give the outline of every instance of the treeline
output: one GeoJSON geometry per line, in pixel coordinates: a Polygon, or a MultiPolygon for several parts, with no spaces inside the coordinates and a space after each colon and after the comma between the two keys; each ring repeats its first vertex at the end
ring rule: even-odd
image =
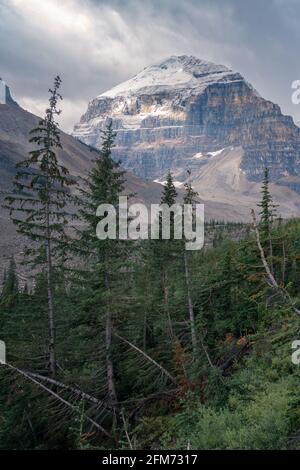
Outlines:
{"type": "MultiPolygon", "coordinates": [[[[252,234],[237,243],[222,236],[211,250],[190,252],[185,250],[184,241],[173,238],[131,242],[115,239],[98,240],[96,208],[104,202],[118,207],[120,193],[124,194],[125,174],[111,156],[115,136],[110,123],[104,132],[101,150],[92,153],[94,160],[92,170],[79,184],[57,160],[56,150],[61,146],[57,122],[60,80],[58,76],[50,93],[50,101],[45,117],[30,136],[36,148],[18,167],[14,190],[5,202],[17,229],[28,239],[25,260],[35,274],[29,286],[19,288],[14,259],[6,272],[0,299],[0,339],[6,342],[7,364],[1,366],[0,413],[0,447],[17,449],[74,448],[112,448],[135,449],[143,448],[246,449],[298,448],[300,440],[298,398],[299,368],[291,362],[291,342],[296,339],[299,319],[297,304],[300,290],[300,222],[294,220],[274,228],[276,212],[269,190],[268,170],[263,181],[259,223],[254,216],[252,234]]],[[[176,191],[170,172],[163,190],[161,202],[170,206],[176,202],[176,191]]],[[[197,195],[187,182],[184,202],[192,204],[197,195]]]]}

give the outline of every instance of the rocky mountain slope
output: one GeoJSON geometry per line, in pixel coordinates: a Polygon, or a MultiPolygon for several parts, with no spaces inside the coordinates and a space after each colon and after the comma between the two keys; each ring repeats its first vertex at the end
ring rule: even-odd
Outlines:
{"type": "MultiPolygon", "coordinates": [[[[6,95],[5,103],[0,102],[0,231],[1,235],[0,244],[0,285],[2,278],[2,273],[7,265],[12,254],[14,254],[18,265],[18,273],[21,280],[26,274],[20,263],[23,258],[24,238],[17,234],[14,227],[9,218],[8,211],[3,209],[2,205],[5,197],[12,189],[12,183],[15,172],[15,164],[27,157],[28,151],[32,148],[28,141],[30,130],[37,125],[39,118],[21,108],[12,98],[8,86],[6,84],[6,95]]],[[[85,176],[90,168],[94,157],[89,148],[71,136],[61,132],[61,140],[63,149],[58,151],[59,159],[70,171],[75,176],[85,176]]],[[[161,184],[143,179],[127,171],[125,193],[130,194],[135,194],[134,202],[141,202],[146,204],[159,203],[162,189],[161,184]]],[[[207,201],[206,207],[207,218],[220,219],[224,217],[232,220],[240,220],[240,214],[231,212],[231,205],[207,201]]]]}
{"type": "MultiPolygon", "coordinates": [[[[7,91],[6,98],[6,103],[0,103],[0,231],[1,235],[0,244],[0,284],[1,282],[1,274],[8,262],[10,257],[14,252],[17,261],[21,261],[24,244],[24,239],[17,234],[13,225],[9,219],[8,211],[3,209],[2,205],[6,194],[10,193],[12,186],[12,182],[15,172],[15,164],[19,161],[24,160],[27,156],[29,150],[33,147],[28,142],[30,130],[37,125],[39,118],[21,108],[12,98],[8,87],[6,86],[7,91]]],[[[61,132],[61,139],[63,150],[58,151],[59,158],[74,176],[82,176],[86,175],[92,164],[93,154],[87,146],[79,142],[71,136],[61,132]]],[[[161,185],[150,181],[146,181],[128,172],[126,174],[126,193],[132,193],[136,194],[135,199],[140,202],[152,201],[156,203],[160,201],[161,185]]],[[[22,271],[19,276],[22,278],[22,271]]]]}
{"type": "MultiPolygon", "coordinates": [[[[163,180],[167,171],[171,169],[179,183],[185,180],[187,168],[191,169],[195,181],[202,184],[204,167],[207,181],[214,186],[216,192],[212,196],[211,192],[202,194],[203,199],[225,202],[221,178],[215,179],[217,165],[207,166],[208,159],[224,149],[232,148],[241,155],[236,170],[241,171],[249,184],[247,191],[254,188],[251,182],[260,182],[263,176],[264,168],[269,167],[272,180],[281,188],[277,192],[280,199],[286,195],[292,196],[299,214],[299,197],[293,192],[286,191],[285,186],[300,193],[300,130],[294,123],[291,117],[282,114],[279,106],[262,98],[252,86],[239,74],[221,65],[217,65],[189,56],[174,56],[146,68],[131,79],[98,96],[89,103],[87,111],[74,129],[74,136],[87,144],[98,146],[100,142],[100,131],[111,117],[117,133],[115,156],[120,158],[124,166],[139,176],[153,180],[163,180]],[[210,167],[213,172],[206,172],[210,167]]],[[[245,208],[249,211],[247,198],[244,200],[242,188],[230,187],[235,193],[234,209],[245,208]]],[[[288,213],[295,213],[294,206],[288,213]]]]}

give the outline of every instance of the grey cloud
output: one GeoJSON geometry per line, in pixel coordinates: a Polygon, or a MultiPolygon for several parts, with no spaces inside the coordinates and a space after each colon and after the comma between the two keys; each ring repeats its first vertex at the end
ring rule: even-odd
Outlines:
{"type": "Polygon", "coordinates": [[[84,110],[88,100],[121,81],[128,78],[150,63],[172,54],[190,54],[230,66],[244,75],[258,90],[265,97],[280,104],[284,112],[292,114],[295,120],[300,120],[300,108],[291,103],[291,81],[300,78],[300,73],[296,58],[299,39],[300,2],[293,0],[246,1],[234,0],[142,0],[65,0],[61,2],[56,0],[0,0],[0,48],[1,66],[0,73],[10,86],[15,97],[34,111],[40,109],[47,99],[46,93],[53,76],[58,73],[62,76],[65,112],[62,116],[62,126],[69,131],[84,110]]]}

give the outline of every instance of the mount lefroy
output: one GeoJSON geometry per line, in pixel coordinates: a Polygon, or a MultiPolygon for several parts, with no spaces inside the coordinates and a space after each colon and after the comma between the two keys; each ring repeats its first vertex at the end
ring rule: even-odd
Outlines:
{"type": "MultiPolygon", "coordinates": [[[[166,173],[170,168],[179,184],[185,180],[187,168],[192,170],[195,185],[204,199],[211,199],[215,188],[214,197],[223,202],[233,202],[237,194],[256,198],[256,186],[262,179],[265,166],[269,167],[272,180],[276,185],[275,191],[283,204],[292,197],[297,206],[291,210],[294,215],[298,210],[298,201],[295,191],[300,192],[300,130],[294,123],[291,117],[282,114],[279,106],[262,98],[254,88],[239,74],[222,65],[218,65],[189,56],[172,56],[157,64],[147,67],[131,79],[98,96],[89,103],[87,111],[74,129],[74,136],[92,146],[100,146],[101,130],[111,118],[117,133],[115,155],[121,160],[124,167],[147,179],[163,181],[166,173]]],[[[245,207],[253,203],[249,200],[245,207]]]]}

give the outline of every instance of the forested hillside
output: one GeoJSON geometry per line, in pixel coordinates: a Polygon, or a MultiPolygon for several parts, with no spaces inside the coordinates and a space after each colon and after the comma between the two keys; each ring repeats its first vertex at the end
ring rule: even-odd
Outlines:
{"type": "MultiPolygon", "coordinates": [[[[20,233],[32,242],[23,262],[30,263],[34,275],[29,287],[19,286],[13,258],[6,274],[0,301],[0,339],[6,343],[7,363],[0,366],[0,448],[25,449],[273,449],[300,448],[299,380],[300,366],[292,362],[292,342],[299,339],[300,301],[300,221],[278,221],[268,184],[268,170],[265,171],[261,200],[253,213],[253,222],[249,236],[239,241],[231,240],[231,225],[217,229],[213,247],[207,250],[186,251],[183,241],[162,239],[141,241],[99,240],[96,236],[96,209],[103,202],[117,205],[124,183],[124,173],[111,156],[115,136],[110,125],[103,135],[102,145],[86,182],[75,195],[71,190],[74,183],[67,169],[57,164],[56,149],[60,147],[59,131],[55,121],[59,96],[57,78],[46,115],[32,135],[38,148],[19,166],[14,192],[5,202],[20,233]],[[75,216],[79,223],[75,232],[70,230],[75,216]]],[[[176,200],[176,191],[170,172],[162,196],[162,202],[171,206],[176,200]]],[[[190,184],[185,184],[185,202],[191,203],[196,196],[190,184]]]]}

